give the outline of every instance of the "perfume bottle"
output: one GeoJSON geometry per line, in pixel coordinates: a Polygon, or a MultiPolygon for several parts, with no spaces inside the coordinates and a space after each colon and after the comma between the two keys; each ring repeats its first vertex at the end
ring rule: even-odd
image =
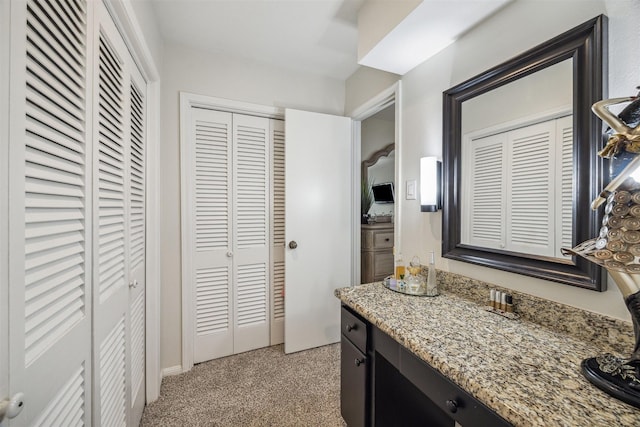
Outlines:
{"type": "Polygon", "coordinates": [[[405,279],[408,289],[409,293],[414,294],[424,293],[424,282],[423,278],[420,274],[421,267],[419,258],[415,255],[410,262],[408,269],[409,275],[405,275],[405,279]]]}
{"type": "Polygon", "coordinates": [[[401,253],[398,253],[395,260],[395,272],[396,280],[401,281],[399,280],[404,280],[405,274],[405,266],[402,255],[401,253]]]}
{"type": "Polygon", "coordinates": [[[436,278],[435,263],[435,258],[433,250],[429,255],[429,259],[427,279],[426,288],[426,296],[435,296],[439,295],[436,278]]]}

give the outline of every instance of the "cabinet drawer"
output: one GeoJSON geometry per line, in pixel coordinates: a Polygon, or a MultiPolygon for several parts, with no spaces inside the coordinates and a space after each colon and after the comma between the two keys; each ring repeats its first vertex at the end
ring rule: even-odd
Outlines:
{"type": "Polygon", "coordinates": [[[464,390],[406,349],[400,345],[400,372],[408,379],[438,407],[463,426],[478,426],[508,427],[512,425],[464,390]]]}
{"type": "Polygon", "coordinates": [[[348,427],[364,427],[368,425],[368,389],[367,385],[368,369],[367,369],[369,362],[367,357],[360,351],[343,335],[341,341],[341,386],[340,390],[341,414],[348,427]]]}
{"type": "Polygon", "coordinates": [[[374,232],[373,241],[373,246],[375,249],[386,248],[392,248],[394,244],[394,234],[391,230],[391,232],[374,232]]]}
{"type": "Polygon", "coordinates": [[[394,259],[392,253],[381,252],[379,253],[374,253],[374,259],[373,264],[374,272],[373,272],[375,280],[381,280],[385,278],[385,277],[394,273],[394,259]]]}
{"type": "Polygon", "coordinates": [[[366,353],[367,333],[367,327],[366,323],[348,309],[343,306],[341,312],[341,331],[344,337],[348,338],[361,352],[366,353]]]}

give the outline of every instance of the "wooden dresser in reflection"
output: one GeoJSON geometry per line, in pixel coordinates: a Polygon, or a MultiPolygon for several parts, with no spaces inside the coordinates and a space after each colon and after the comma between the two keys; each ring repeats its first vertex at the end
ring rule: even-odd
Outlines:
{"type": "Polygon", "coordinates": [[[394,223],[386,222],[388,223],[381,223],[365,224],[361,225],[361,283],[368,283],[381,281],[388,275],[393,274],[394,266],[393,246],[394,244],[394,223]]]}

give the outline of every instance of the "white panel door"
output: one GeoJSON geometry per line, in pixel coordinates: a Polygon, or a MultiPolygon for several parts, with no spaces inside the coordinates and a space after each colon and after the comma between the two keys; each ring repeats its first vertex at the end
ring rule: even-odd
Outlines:
{"type": "Polygon", "coordinates": [[[272,203],[271,210],[272,214],[271,229],[272,242],[271,261],[271,321],[270,344],[274,345],[284,343],[284,289],[285,267],[285,147],[284,124],[283,120],[271,120],[272,150],[271,172],[272,203]]]}
{"type": "Polygon", "coordinates": [[[15,426],[38,425],[57,425],[74,426],[91,424],[91,302],[92,296],[91,273],[91,195],[90,92],[87,87],[91,48],[87,35],[87,24],[92,4],[83,1],[65,2],[26,1],[12,3],[11,135],[9,172],[10,204],[9,230],[10,336],[10,393],[24,392],[25,402],[23,412],[10,423],[15,426]]]}
{"type": "Polygon", "coordinates": [[[351,202],[353,186],[351,180],[351,120],[347,118],[288,109],[285,113],[286,159],[286,227],[287,245],[285,259],[285,352],[289,353],[340,341],[340,304],[333,294],[336,288],[350,285],[351,278],[351,229],[352,219],[351,202]],[[297,247],[292,250],[289,245],[295,240],[297,247]]]}
{"type": "Polygon", "coordinates": [[[96,370],[93,395],[94,415],[94,424],[106,426],[127,424],[131,413],[129,394],[131,379],[127,345],[130,326],[129,307],[129,270],[128,261],[131,257],[128,203],[129,182],[128,165],[131,132],[130,71],[127,64],[128,50],[102,3],[98,2],[96,6],[96,30],[94,34],[95,51],[94,60],[94,114],[96,118],[93,141],[95,145],[93,158],[94,180],[94,221],[93,225],[94,247],[94,296],[93,301],[94,323],[94,366],[96,370]]]}
{"type": "Polygon", "coordinates": [[[270,120],[266,118],[234,114],[233,119],[233,250],[233,268],[234,310],[233,351],[237,353],[268,346],[270,329],[269,289],[270,269],[269,255],[270,251],[270,153],[271,149],[270,120]]]}
{"type": "Polygon", "coordinates": [[[232,114],[200,109],[190,108],[189,151],[190,171],[183,174],[183,179],[188,179],[189,199],[190,209],[182,211],[191,215],[190,230],[182,230],[188,234],[191,268],[187,272],[193,285],[194,329],[194,363],[200,362],[233,354],[233,296],[230,284],[232,276],[232,254],[231,250],[232,216],[231,179],[232,175],[232,114]]]}
{"type": "Polygon", "coordinates": [[[145,275],[146,237],[145,239],[146,190],[146,85],[137,68],[133,67],[128,87],[130,106],[128,121],[129,131],[129,156],[128,167],[129,185],[128,192],[129,208],[128,233],[130,241],[129,272],[129,306],[130,326],[127,337],[128,347],[128,364],[130,368],[130,386],[131,424],[138,425],[141,419],[145,402],[145,294],[146,284],[145,275]]]}

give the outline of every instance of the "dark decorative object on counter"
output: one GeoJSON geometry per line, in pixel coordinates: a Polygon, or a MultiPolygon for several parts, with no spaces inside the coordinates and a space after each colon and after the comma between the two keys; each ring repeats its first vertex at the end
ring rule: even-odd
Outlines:
{"type": "Polygon", "coordinates": [[[593,107],[593,112],[611,127],[604,133],[605,147],[598,154],[602,157],[609,158],[611,162],[610,172],[612,180],[591,205],[594,210],[606,201],[605,212],[599,236],[565,252],[579,255],[605,268],[613,279],[622,293],[632,318],[635,336],[635,347],[629,359],[622,359],[610,354],[606,354],[586,359],[581,364],[585,377],[598,388],[620,400],[640,408],[640,175],[640,96],[617,98],[597,102],[593,107]],[[610,112],[606,107],[624,102],[632,102],[617,116],[610,112]]]}

